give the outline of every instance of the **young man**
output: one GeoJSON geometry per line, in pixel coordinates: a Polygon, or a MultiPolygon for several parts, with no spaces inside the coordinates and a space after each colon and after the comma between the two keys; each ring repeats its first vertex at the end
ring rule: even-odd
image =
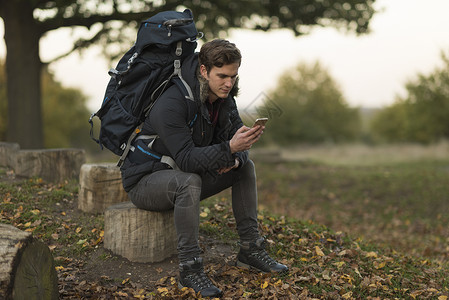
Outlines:
{"type": "Polygon", "coordinates": [[[123,183],[133,203],[139,208],[154,211],[174,210],[174,220],[178,238],[178,251],[180,272],[179,287],[192,287],[204,297],[220,296],[223,292],[213,284],[204,272],[200,248],[198,244],[200,201],[232,186],[232,206],[240,241],[240,249],[237,259],[238,266],[256,269],[263,272],[287,272],[287,266],[278,263],[267,254],[264,247],[264,240],[258,233],[256,176],[253,162],[248,159],[248,150],[259,139],[264,129],[263,125],[250,128],[243,125],[237,109],[234,97],[237,92],[238,71],[241,63],[241,54],[235,45],[225,40],[214,40],[203,45],[199,53],[188,58],[182,63],[182,76],[192,89],[194,99],[186,99],[186,92],[176,84],[168,88],[155,103],[143,127],[142,134],[134,144],[135,149],[128,157],[122,169],[123,183]],[[168,161],[160,158],[171,157],[168,161]]]}

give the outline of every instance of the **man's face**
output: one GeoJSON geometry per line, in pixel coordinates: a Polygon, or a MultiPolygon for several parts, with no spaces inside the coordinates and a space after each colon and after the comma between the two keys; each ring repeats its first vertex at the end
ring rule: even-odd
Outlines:
{"type": "Polygon", "coordinates": [[[212,102],[219,98],[226,98],[229,94],[235,84],[238,73],[239,65],[237,62],[232,64],[224,65],[221,67],[212,67],[209,73],[207,71],[205,66],[201,65],[200,69],[202,76],[208,80],[209,86],[209,101],[212,102]]]}

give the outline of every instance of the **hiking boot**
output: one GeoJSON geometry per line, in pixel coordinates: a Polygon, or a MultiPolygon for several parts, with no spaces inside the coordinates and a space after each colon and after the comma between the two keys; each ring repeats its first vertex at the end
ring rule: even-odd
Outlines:
{"type": "Polygon", "coordinates": [[[177,286],[181,289],[184,287],[192,288],[196,293],[200,292],[202,297],[219,297],[222,295],[222,291],[214,285],[204,272],[203,266],[203,262],[202,258],[194,258],[193,260],[182,263],[179,265],[180,271],[180,278],[177,286]]]}
{"type": "Polygon", "coordinates": [[[265,242],[264,238],[260,238],[253,242],[246,242],[240,243],[240,250],[237,256],[236,266],[252,269],[267,273],[271,272],[276,273],[284,273],[288,272],[288,267],[275,261],[274,259],[269,256],[265,249],[265,242]]]}

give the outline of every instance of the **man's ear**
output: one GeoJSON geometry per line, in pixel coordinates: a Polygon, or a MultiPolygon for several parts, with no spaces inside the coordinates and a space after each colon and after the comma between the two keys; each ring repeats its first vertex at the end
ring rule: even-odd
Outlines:
{"type": "Polygon", "coordinates": [[[208,74],[207,69],[205,65],[200,65],[200,72],[202,76],[206,79],[208,78],[208,74]]]}

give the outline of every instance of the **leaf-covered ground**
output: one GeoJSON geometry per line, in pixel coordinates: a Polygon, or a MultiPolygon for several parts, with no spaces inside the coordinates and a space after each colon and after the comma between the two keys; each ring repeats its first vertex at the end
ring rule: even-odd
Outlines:
{"type": "Polygon", "coordinates": [[[317,223],[372,241],[379,245],[420,257],[433,258],[443,261],[449,262],[449,198],[448,194],[449,160],[428,160],[409,162],[389,163],[366,165],[351,164],[339,165],[331,165],[308,161],[275,164],[257,163],[259,191],[259,201],[264,208],[279,214],[302,220],[312,220],[317,223]]]}
{"type": "MultiPolygon", "coordinates": [[[[204,201],[201,213],[201,244],[205,251],[206,269],[211,278],[224,292],[223,299],[423,299],[445,300],[449,296],[448,265],[444,261],[418,257],[378,247],[315,223],[275,215],[262,211],[259,217],[261,233],[267,238],[270,253],[280,261],[290,266],[290,274],[282,276],[256,273],[233,266],[237,249],[235,227],[229,198],[224,194],[204,201]]],[[[77,182],[55,185],[45,183],[38,179],[21,181],[11,180],[12,174],[2,170],[0,188],[0,221],[30,232],[49,246],[56,261],[61,299],[184,299],[199,298],[190,290],[177,288],[177,258],[173,257],[161,263],[155,264],[132,263],[103,249],[103,215],[89,215],[76,210],[77,182]]]]}

